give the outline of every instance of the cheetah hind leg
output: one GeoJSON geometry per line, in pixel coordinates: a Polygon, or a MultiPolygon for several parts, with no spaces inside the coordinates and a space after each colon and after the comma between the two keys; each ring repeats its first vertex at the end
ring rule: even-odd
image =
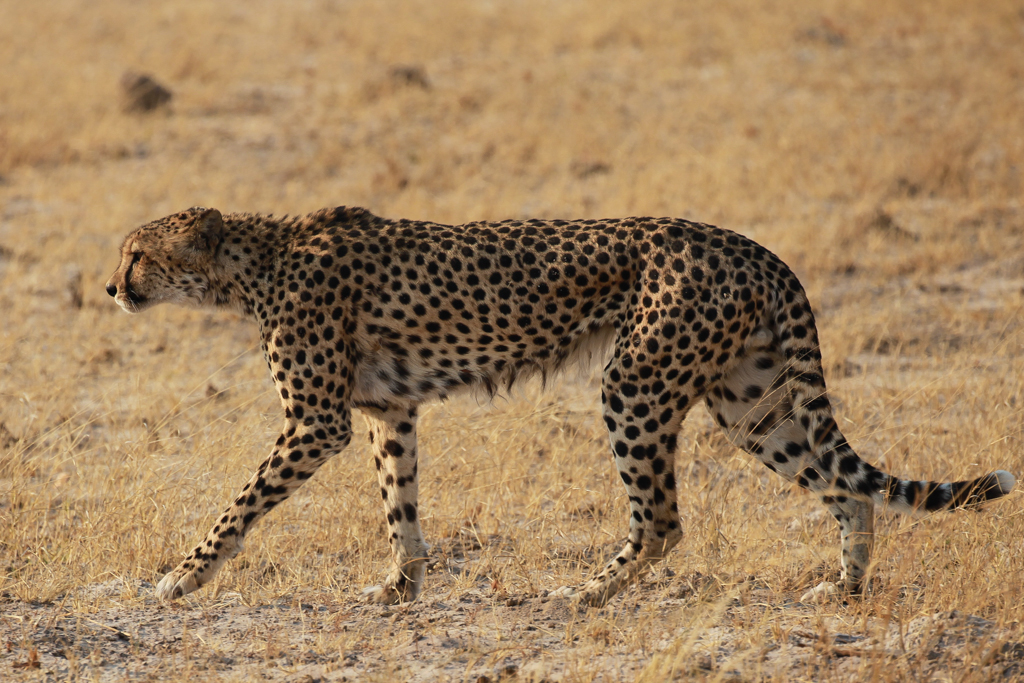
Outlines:
{"type": "Polygon", "coordinates": [[[363,409],[370,428],[369,437],[374,450],[374,463],[376,467],[388,526],[388,540],[392,551],[393,567],[384,583],[364,589],[363,596],[369,603],[392,604],[414,601],[422,590],[428,557],[429,547],[423,539],[418,516],[417,500],[418,492],[418,471],[416,437],[416,410],[414,406],[392,406],[386,409],[363,409]]]}
{"type": "Polygon", "coordinates": [[[618,472],[626,487],[630,508],[630,528],[626,545],[597,575],[578,587],[562,587],[554,592],[577,605],[600,607],[623,588],[640,577],[665,556],[682,538],[676,492],[674,461],[678,430],[694,395],[691,386],[665,387],[660,395],[637,393],[636,388],[621,381],[624,374],[614,359],[606,369],[602,394],[603,411],[618,472]]]}
{"type": "Polygon", "coordinates": [[[792,400],[786,381],[787,366],[775,336],[765,328],[759,328],[747,339],[743,357],[733,370],[712,387],[705,397],[710,416],[723,428],[730,442],[751,454],[768,468],[784,478],[818,494],[840,526],[842,575],[838,583],[826,581],[804,593],[800,601],[813,602],[861,592],[865,584],[872,550],[874,505],[870,499],[843,495],[830,489],[825,479],[826,467],[814,458],[806,430],[794,418],[792,400]],[[807,467],[823,474],[816,477],[808,476],[807,467]]]}
{"type": "Polygon", "coordinates": [[[841,544],[841,577],[838,583],[824,581],[804,593],[799,602],[821,602],[828,599],[841,599],[845,596],[862,594],[867,586],[873,543],[874,504],[870,501],[844,497],[826,495],[821,498],[840,526],[841,544]]]}

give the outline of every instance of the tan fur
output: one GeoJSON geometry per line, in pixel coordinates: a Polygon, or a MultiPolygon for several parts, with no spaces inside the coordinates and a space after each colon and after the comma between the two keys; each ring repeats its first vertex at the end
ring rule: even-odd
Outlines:
{"type": "Polygon", "coordinates": [[[561,592],[584,604],[601,605],[667,554],[682,538],[676,494],[674,459],[680,423],[701,398],[732,441],[779,474],[818,495],[840,524],[843,574],[840,586],[819,586],[810,596],[862,590],[870,563],[874,503],[914,512],[973,506],[1008,493],[1016,480],[1007,472],[951,484],[905,481],[888,476],[857,457],[835,423],[825,386],[813,314],[799,281],[777,257],[744,237],[714,227],[676,219],[629,218],[600,221],[512,221],[454,226],[382,219],[361,209],[341,207],[290,219],[196,208],[144,225],[125,239],[120,262],[106,289],[126,311],[134,313],[159,303],[230,308],[254,318],[284,413],[284,425],[272,451],[204,539],[157,587],[161,598],[177,598],[202,586],[236,553],[253,525],[351,441],[351,410],[360,408],[368,417],[394,565],[384,584],[368,590],[369,599],[389,603],[414,600],[422,589],[428,550],[419,525],[416,417],[418,404],[467,390],[493,394],[537,373],[547,381],[565,368],[604,360],[601,399],[613,458],[629,497],[629,540],[613,561],[584,585],[561,592]]]}

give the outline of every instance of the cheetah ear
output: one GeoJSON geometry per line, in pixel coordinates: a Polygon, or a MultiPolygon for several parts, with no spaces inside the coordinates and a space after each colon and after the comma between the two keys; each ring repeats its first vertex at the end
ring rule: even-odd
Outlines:
{"type": "Polygon", "coordinates": [[[214,207],[203,211],[198,217],[194,225],[193,248],[198,252],[212,252],[223,239],[225,227],[221,213],[214,207]]]}

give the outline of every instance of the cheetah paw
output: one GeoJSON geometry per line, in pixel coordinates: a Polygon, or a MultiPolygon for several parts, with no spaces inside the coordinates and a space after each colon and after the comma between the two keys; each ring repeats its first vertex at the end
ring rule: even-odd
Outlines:
{"type": "Polygon", "coordinates": [[[363,600],[370,603],[388,605],[400,604],[403,600],[403,596],[391,586],[383,585],[377,585],[363,589],[362,595],[363,600]]]}
{"type": "Polygon", "coordinates": [[[601,591],[589,591],[579,587],[564,586],[548,593],[552,597],[560,597],[567,600],[572,608],[602,607],[608,600],[601,591]]]}
{"type": "Polygon", "coordinates": [[[174,570],[163,577],[158,584],[156,590],[158,597],[162,600],[176,600],[196,590],[201,586],[193,571],[179,567],[174,570]]]}
{"type": "Polygon", "coordinates": [[[799,601],[805,603],[821,603],[830,600],[839,596],[841,592],[838,586],[834,582],[825,581],[804,593],[801,597],[799,601]]]}
{"type": "Polygon", "coordinates": [[[564,586],[554,590],[549,593],[549,597],[559,597],[567,600],[573,603],[579,603],[583,595],[583,594],[577,587],[569,586],[564,586]]]}

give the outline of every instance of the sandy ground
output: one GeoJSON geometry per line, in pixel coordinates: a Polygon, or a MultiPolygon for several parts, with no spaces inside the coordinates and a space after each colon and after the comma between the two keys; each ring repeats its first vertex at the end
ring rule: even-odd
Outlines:
{"type": "Polygon", "coordinates": [[[484,582],[477,589],[461,592],[434,590],[414,604],[386,608],[326,595],[285,596],[270,604],[246,605],[238,593],[224,592],[216,598],[170,605],[158,603],[148,582],[114,580],[82,587],[78,595],[97,604],[96,611],[72,613],[61,600],[51,605],[4,601],[0,630],[13,676],[25,680],[262,680],[310,683],[314,681],[520,681],[631,680],[645,673],[650,680],[869,680],[882,675],[905,680],[1015,680],[1024,675],[1024,647],[1018,630],[999,629],[992,621],[954,611],[918,617],[902,624],[880,615],[860,619],[820,618],[813,607],[792,602],[778,603],[755,582],[743,584],[707,604],[714,626],[680,623],[678,613],[709,579],[662,575],[660,579],[636,589],[616,606],[577,614],[560,599],[543,596],[499,596],[484,582]],[[616,642],[607,629],[613,612],[616,629],[643,629],[639,644],[616,642]],[[686,640],[688,655],[658,662],[658,655],[686,640]],[[323,641],[345,639],[348,645],[325,655],[323,641]],[[766,631],[758,649],[750,650],[751,631],[766,631]]]}
{"type": "Polygon", "coordinates": [[[595,378],[566,377],[484,405],[464,397],[420,411],[421,515],[434,562],[420,602],[389,608],[364,605],[359,594],[388,570],[383,514],[362,418],[352,444],[247,536],[246,549],[211,585],[175,604],[157,604],[152,585],[189,550],[266,454],[282,419],[252,323],[223,313],[160,308],[134,318],[120,313],[103,290],[125,232],[189,205],[293,215],[340,204],[363,206],[382,216],[454,223],[485,219],[669,215],[713,223],[744,233],[777,253],[800,276],[815,309],[831,397],[841,428],[862,457],[897,475],[956,481],[1002,468],[1024,476],[1024,14],[1019,1],[793,0],[787,2],[615,0],[312,0],[234,4],[144,0],[0,1],[0,681],[618,681],[976,681],[1024,679],[1024,521],[1019,490],[981,513],[912,520],[879,514],[872,594],[847,603],[799,604],[797,597],[838,568],[837,531],[819,503],[732,448],[700,408],[686,417],[676,465],[685,538],[654,574],[601,609],[574,613],[547,592],[582,581],[619,549],[627,528],[625,493],[611,466],[595,378]],[[147,114],[126,106],[119,83],[127,70],[151,74],[174,94],[147,114]]]}

